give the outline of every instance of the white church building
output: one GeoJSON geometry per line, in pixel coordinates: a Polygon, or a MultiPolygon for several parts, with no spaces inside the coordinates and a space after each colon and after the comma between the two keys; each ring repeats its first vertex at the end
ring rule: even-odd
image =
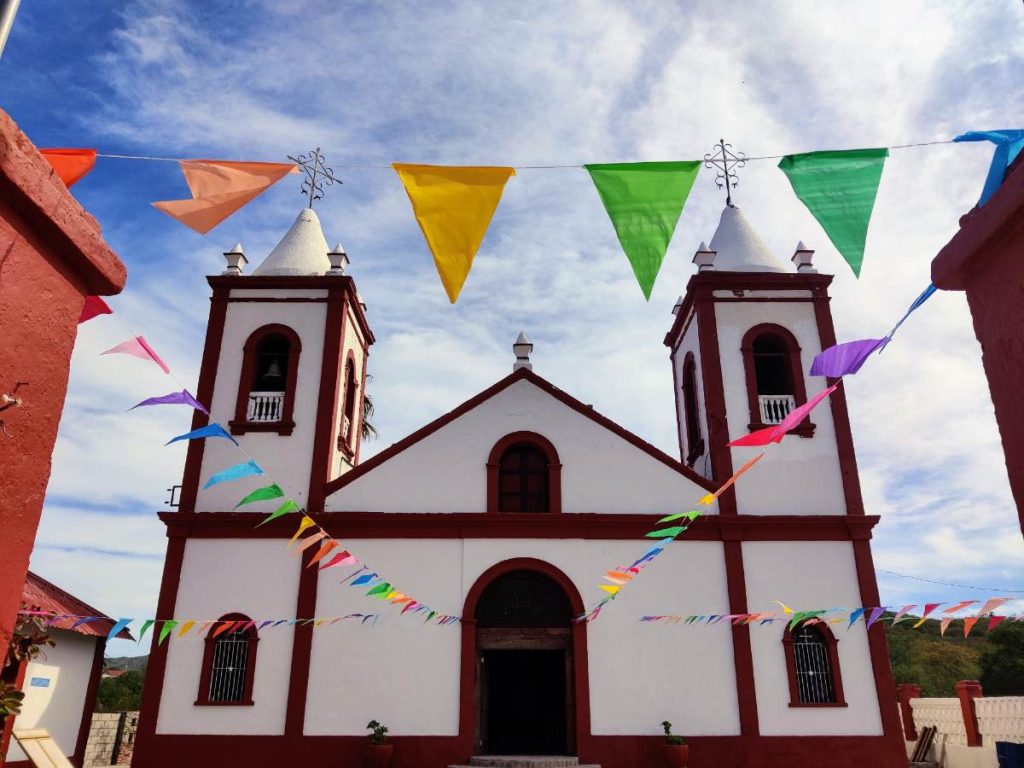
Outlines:
{"type": "MultiPolygon", "coordinates": [[[[815,272],[810,251],[799,245],[791,267],[774,256],[736,208],[729,206],[708,246],[703,246],[664,343],[668,347],[679,437],[679,457],[669,456],[592,409],[533,370],[524,338],[512,373],[366,461],[360,461],[361,404],[373,334],[340,245],[330,252],[315,212],[306,208],[276,248],[248,275],[239,249],[228,254],[228,272],[208,278],[213,298],[196,396],[312,517],[362,561],[461,622],[438,626],[339,583],[349,569],[305,567],[316,548],[292,558],[285,548],[296,527],[295,514],[255,527],[280,501],[259,502],[233,513],[238,499],[265,478],[202,489],[212,474],[239,461],[237,450],[224,439],[189,444],[179,510],[161,513],[169,539],[157,616],[249,620],[380,612],[377,624],[294,625],[174,639],[152,648],[134,756],[141,766],[361,766],[370,719],[389,726],[396,768],[443,768],[486,755],[565,756],[605,768],[660,766],[663,720],[690,743],[690,766],[906,766],[884,628],[820,624],[788,632],[785,623],[672,625],[638,622],[644,613],[731,614],[776,610],[775,599],[799,609],[880,605],[869,540],[878,518],[865,514],[843,387],[746,475],[590,624],[572,621],[600,599],[603,571],[636,559],[658,517],[687,510],[755,454],[755,448],[728,448],[728,441],[774,422],[832,383],[806,375],[815,354],[836,342],[827,294],[832,277],[815,272]]],[[[197,411],[192,427],[208,423],[197,411]]]]}

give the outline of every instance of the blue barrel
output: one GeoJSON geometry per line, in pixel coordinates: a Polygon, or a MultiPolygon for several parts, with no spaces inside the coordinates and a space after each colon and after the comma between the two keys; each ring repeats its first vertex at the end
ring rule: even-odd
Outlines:
{"type": "Polygon", "coordinates": [[[997,741],[995,744],[999,768],[1024,768],[1024,744],[997,741]]]}

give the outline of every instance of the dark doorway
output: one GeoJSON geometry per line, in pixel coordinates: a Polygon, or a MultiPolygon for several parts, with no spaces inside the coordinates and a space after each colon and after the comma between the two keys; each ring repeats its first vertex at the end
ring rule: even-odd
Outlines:
{"type": "Polygon", "coordinates": [[[572,612],[570,601],[560,585],[551,578],[536,571],[518,570],[501,575],[484,590],[475,611],[478,659],[477,686],[478,716],[476,737],[483,753],[518,755],[570,755],[575,746],[574,734],[568,726],[574,722],[573,709],[574,692],[571,633],[572,612]]]}
{"type": "Polygon", "coordinates": [[[483,675],[484,709],[487,714],[485,744],[489,753],[506,755],[563,755],[567,753],[565,710],[566,706],[566,667],[564,650],[492,650],[483,652],[483,675]]]}

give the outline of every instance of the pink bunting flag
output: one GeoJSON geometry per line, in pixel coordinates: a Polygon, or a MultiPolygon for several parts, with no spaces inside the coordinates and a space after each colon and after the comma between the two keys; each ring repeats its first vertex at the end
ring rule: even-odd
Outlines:
{"type": "Polygon", "coordinates": [[[1002,597],[998,597],[994,598],[990,598],[982,607],[977,614],[978,617],[982,617],[992,612],[1010,600],[1010,598],[1002,597]]]}
{"type": "Polygon", "coordinates": [[[951,618],[945,618],[940,620],[940,636],[944,636],[946,630],[953,619],[951,618]]]}
{"type": "Polygon", "coordinates": [[[767,445],[773,442],[780,443],[785,435],[800,424],[821,401],[833,393],[837,389],[838,383],[827,388],[807,402],[791,411],[778,425],[755,431],[728,443],[729,446],[760,446],[767,445]]]}
{"type": "Polygon", "coordinates": [[[140,334],[118,345],[101,353],[103,355],[115,353],[120,353],[132,355],[145,360],[149,360],[157,364],[165,373],[170,374],[170,369],[166,364],[140,334]]]}
{"type": "Polygon", "coordinates": [[[295,556],[309,548],[327,536],[326,531],[321,530],[302,540],[294,550],[292,550],[292,555],[295,556]]]}
{"type": "Polygon", "coordinates": [[[113,311],[100,296],[86,296],[80,316],[77,324],[81,324],[101,314],[112,314],[113,311]]]}
{"type": "Polygon", "coordinates": [[[920,619],[913,625],[914,630],[924,624],[928,617],[941,603],[931,603],[929,604],[925,604],[925,608],[920,619]]]}
{"type": "Polygon", "coordinates": [[[1003,621],[1007,617],[1003,616],[998,616],[992,613],[989,618],[987,629],[990,632],[1003,621]]]}
{"type": "Polygon", "coordinates": [[[916,604],[912,604],[910,605],[906,605],[901,608],[894,617],[892,623],[893,627],[901,621],[905,620],[905,614],[912,610],[916,607],[916,604]]]}
{"type": "Polygon", "coordinates": [[[335,554],[332,558],[320,566],[319,570],[324,570],[336,566],[351,565],[358,564],[359,561],[347,551],[343,551],[343,552],[335,554]]]}

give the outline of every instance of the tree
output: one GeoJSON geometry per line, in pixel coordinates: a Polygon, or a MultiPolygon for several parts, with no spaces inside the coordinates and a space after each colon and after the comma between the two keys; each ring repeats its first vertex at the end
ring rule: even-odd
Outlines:
{"type": "Polygon", "coordinates": [[[1024,695],[1024,623],[1005,621],[989,633],[987,645],[981,657],[981,670],[980,679],[985,696],[1017,696],[1024,695]]]}
{"type": "Polygon", "coordinates": [[[130,669],[117,677],[102,678],[98,688],[96,706],[96,711],[108,712],[136,711],[140,709],[142,691],[145,673],[130,669]]]}

